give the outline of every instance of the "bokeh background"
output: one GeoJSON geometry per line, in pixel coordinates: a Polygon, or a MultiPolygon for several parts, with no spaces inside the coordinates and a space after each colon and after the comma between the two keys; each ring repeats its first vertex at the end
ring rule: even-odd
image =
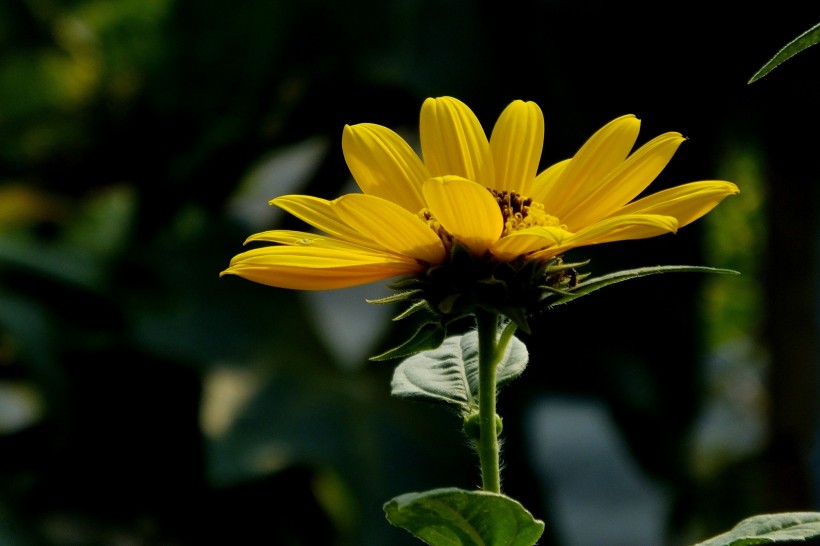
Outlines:
{"type": "Polygon", "coordinates": [[[460,434],[458,418],[443,409],[389,397],[392,363],[366,360],[412,332],[412,324],[390,322],[392,309],[363,302],[386,293],[381,284],[314,295],[278,290],[218,275],[251,232],[299,225],[265,204],[274,196],[295,191],[331,198],[352,189],[339,144],[344,123],[376,122],[416,139],[419,107],[427,96],[453,95],[470,104],[488,131],[505,105],[517,98],[537,101],[545,114],[547,133],[542,167],[571,155],[593,131],[616,116],[632,112],[643,120],[641,142],[673,129],[689,137],[652,189],[708,178],[732,179],[743,192],[677,235],[584,249],[572,257],[591,258],[591,273],[655,264],[698,264],[738,269],[743,276],[664,275],[619,285],[537,317],[527,342],[532,358],[525,376],[501,391],[499,409],[505,418],[504,489],[548,524],[541,545],[684,545],[721,533],[749,514],[820,509],[820,459],[816,450],[818,374],[818,186],[820,182],[820,49],[809,48],[754,85],[745,83],[781,47],[820,20],[820,9],[812,2],[783,1],[772,5],[694,1],[683,3],[532,0],[517,3],[419,0],[286,1],[274,0],[6,0],[0,8],[0,545],[48,546],[241,544],[367,546],[418,544],[383,518],[382,503],[401,493],[444,486],[475,487],[479,482],[477,463],[460,434]]]}

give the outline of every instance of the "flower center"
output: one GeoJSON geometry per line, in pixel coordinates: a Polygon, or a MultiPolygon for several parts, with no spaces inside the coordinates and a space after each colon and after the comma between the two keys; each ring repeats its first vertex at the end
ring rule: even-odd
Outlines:
{"type": "MultiPolygon", "coordinates": [[[[536,226],[561,226],[559,219],[545,212],[543,204],[537,202],[533,202],[532,198],[522,196],[516,192],[505,190],[496,190],[487,188],[498,204],[501,212],[504,226],[500,237],[504,237],[516,231],[536,226]]],[[[440,223],[429,209],[425,208],[418,212],[418,216],[439,236],[448,252],[453,247],[453,237],[440,223]]]]}
{"type": "Polygon", "coordinates": [[[440,223],[429,209],[425,208],[418,212],[418,216],[437,234],[442,241],[447,251],[449,252],[453,244],[453,237],[440,223]]]}
{"type": "Polygon", "coordinates": [[[503,218],[504,226],[501,236],[502,238],[516,231],[536,226],[560,226],[559,219],[545,212],[543,204],[535,202],[531,198],[522,196],[516,192],[488,189],[498,203],[503,218]]]}

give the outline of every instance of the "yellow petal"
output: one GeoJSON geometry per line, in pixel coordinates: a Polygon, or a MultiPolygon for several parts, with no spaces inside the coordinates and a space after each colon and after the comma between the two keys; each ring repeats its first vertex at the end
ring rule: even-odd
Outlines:
{"type": "Polygon", "coordinates": [[[219,275],[236,275],[257,283],[281,288],[307,290],[322,290],[349,287],[385,279],[398,275],[418,273],[422,268],[419,262],[387,253],[376,255],[372,253],[358,254],[345,250],[291,246],[271,246],[251,250],[235,256],[226,270],[222,271],[219,275]]]}
{"type": "Polygon", "coordinates": [[[654,214],[631,214],[614,216],[591,225],[579,231],[565,241],[565,243],[583,245],[595,244],[623,240],[638,239],[657,236],[662,234],[677,231],[678,223],[674,217],[654,214]]]}
{"type": "Polygon", "coordinates": [[[426,168],[412,148],[397,134],[391,130],[376,124],[360,124],[352,126],[345,126],[342,139],[343,153],[349,169],[363,193],[379,196],[394,202],[413,212],[421,210],[424,206],[421,190],[422,183],[430,177],[426,168]]]}
{"type": "Polygon", "coordinates": [[[432,176],[457,175],[479,183],[486,187],[494,187],[494,168],[488,140],[476,116],[465,104],[451,97],[429,98],[422,105],[420,120],[420,135],[423,159],[432,176]]]}
{"type": "Polygon", "coordinates": [[[571,159],[566,159],[552,165],[540,173],[536,178],[529,195],[536,202],[543,204],[551,191],[551,187],[560,176],[571,161],[571,159]]]}
{"type": "Polygon", "coordinates": [[[494,189],[513,191],[523,195],[529,196],[538,167],[542,151],[544,138],[544,119],[540,108],[535,103],[518,100],[512,103],[503,111],[494,128],[490,140],[490,146],[495,167],[495,182],[494,189]]]}
{"type": "Polygon", "coordinates": [[[245,244],[253,242],[267,242],[290,246],[331,249],[342,251],[350,252],[362,255],[368,254],[383,255],[385,251],[372,248],[364,247],[350,242],[312,233],[298,231],[284,230],[272,230],[253,234],[246,239],[245,244]]]}
{"type": "Polygon", "coordinates": [[[434,231],[421,219],[400,206],[379,197],[363,194],[348,194],[334,201],[333,204],[340,218],[348,225],[377,242],[382,247],[394,253],[412,257],[430,264],[439,264],[445,259],[445,251],[442,241],[434,231]]]}
{"type": "Polygon", "coordinates": [[[361,234],[343,222],[338,216],[331,202],[315,197],[303,195],[287,195],[273,199],[269,203],[286,211],[314,227],[323,231],[328,234],[337,238],[359,244],[363,246],[379,248],[379,245],[365,235],[361,234]]]}
{"type": "Polygon", "coordinates": [[[680,228],[701,217],[710,211],[726,197],[739,193],[738,187],[733,183],[721,181],[701,181],[686,184],[664,190],[651,195],[629,204],[619,210],[616,214],[660,214],[676,217],[680,228]]]}
{"type": "Polygon", "coordinates": [[[596,189],[602,180],[627,157],[637,138],[641,122],[634,115],[626,115],[612,121],[597,131],[578,151],[560,175],[545,191],[541,201],[549,213],[561,218],[564,212],[573,209],[575,205],[596,189]]]}
{"type": "Polygon", "coordinates": [[[572,233],[556,226],[538,226],[518,231],[500,239],[490,247],[492,254],[502,261],[511,261],[519,256],[543,249],[562,245],[567,238],[572,237],[572,233]]]}
{"type": "Polygon", "coordinates": [[[423,187],[423,193],[431,212],[444,228],[449,233],[475,256],[483,256],[491,244],[499,238],[503,229],[503,220],[498,203],[486,188],[470,180],[456,176],[445,176],[428,180],[423,187]]]}
{"type": "Polygon", "coordinates": [[[591,192],[581,201],[576,202],[575,206],[561,214],[561,220],[571,228],[590,224],[611,214],[633,199],[649,186],[667,165],[680,145],[685,139],[678,133],[670,132],[655,138],[640,148],[619,165],[591,192]]]}

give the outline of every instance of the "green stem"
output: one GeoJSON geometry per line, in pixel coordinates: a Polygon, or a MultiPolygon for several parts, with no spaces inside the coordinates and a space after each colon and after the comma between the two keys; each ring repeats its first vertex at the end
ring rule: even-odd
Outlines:
{"type": "Polygon", "coordinates": [[[514,334],[517,328],[516,324],[512,321],[509,321],[507,325],[502,332],[495,349],[496,353],[494,363],[496,368],[503,358],[508,345],[514,334]]]}
{"type": "Polygon", "coordinates": [[[477,331],[479,347],[479,416],[480,430],[477,448],[480,463],[482,478],[482,488],[486,491],[500,493],[500,480],[499,447],[496,417],[496,369],[500,357],[496,354],[497,314],[480,309],[476,313],[477,331]]]}

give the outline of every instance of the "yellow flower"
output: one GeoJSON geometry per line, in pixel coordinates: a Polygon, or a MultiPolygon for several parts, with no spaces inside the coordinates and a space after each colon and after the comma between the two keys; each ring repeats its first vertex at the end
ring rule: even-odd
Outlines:
{"type": "Polygon", "coordinates": [[[237,275],[262,284],[291,289],[319,290],[353,286],[401,275],[421,276],[451,261],[456,250],[463,247],[485,271],[504,263],[517,270],[531,263],[543,264],[576,247],[623,240],[647,238],[673,232],[706,214],[724,198],[740,191],[732,182],[700,181],[675,187],[635,200],[665,168],[684,138],[677,132],[664,133],[631,153],[639,133],[640,121],[633,115],[620,116],[596,132],[574,156],[537,173],[545,134],[542,110],[533,102],[515,101],[503,111],[488,139],[473,111],[453,97],[428,98],[422,106],[420,120],[421,159],[403,139],[387,127],[367,123],[344,127],[342,144],[346,162],[362,193],[348,194],[331,201],[303,195],[281,196],[270,202],[316,228],[321,234],[280,230],[257,233],[246,240],[275,243],[238,254],[223,273],[237,275]]]}

